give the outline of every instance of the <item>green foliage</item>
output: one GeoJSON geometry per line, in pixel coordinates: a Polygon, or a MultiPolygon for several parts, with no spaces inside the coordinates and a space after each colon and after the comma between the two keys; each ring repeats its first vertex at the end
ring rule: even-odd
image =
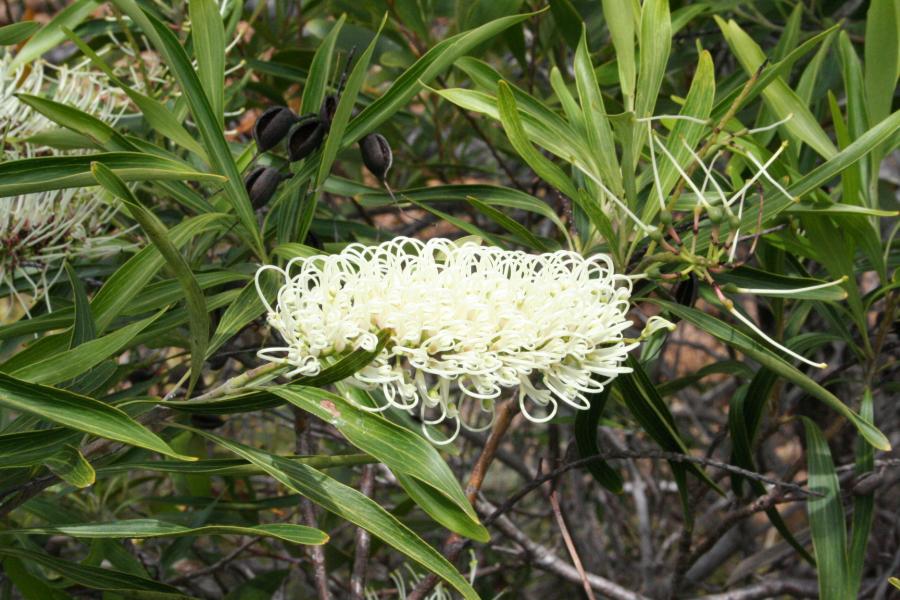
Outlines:
{"type": "MultiPolygon", "coordinates": [[[[3,135],[10,156],[0,164],[0,198],[7,215],[21,198],[88,191],[101,199],[109,238],[85,231],[86,247],[110,241],[104,252],[51,252],[47,262],[16,259],[13,236],[0,235],[0,477],[1,597],[68,598],[92,589],[109,598],[186,598],[198,593],[185,562],[205,576],[254,547],[256,580],[233,586],[227,598],[270,598],[293,578],[267,558],[313,573],[305,546],[322,546],[333,579],[350,581],[360,530],[376,538],[371,550],[392,571],[402,559],[436,575],[465,598],[579,592],[580,579],[541,588],[540,577],[505,567],[473,581],[447,555],[462,536],[477,549],[479,568],[507,559],[496,531],[534,552],[505,525],[478,512],[462,479],[476,462],[470,446],[437,448],[418,433],[426,418],[393,409],[375,413],[378,398],[340,383],[374,361],[390,337],[380,330],[375,349],[349,348],[314,376],[294,376],[286,364],[259,365],[255,350],[280,343],[266,323],[267,306],[277,302],[281,274],[256,268],[404,235],[470,237],[511,250],[610,255],[618,273],[631,277],[634,324],[658,313],[678,323],[678,334],[625,337],[645,344],[626,361],[631,370],[590,398],[590,409],[556,416],[547,427],[512,427],[503,460],[521,475],[559,467],[571,440],[591,478],[554,481],[554,492],[575,494],[566,518],[579,543],[592,540],[609,552],[624,545],[629,566],[658,537],[665,581],[645,582],[647,572],[604,572],[650,595],[722,587],[721,577],[688,577],[715,540],[694,536],[695,517],[722,497],[746,507],[773,494],[763,481],[804,470],[808,495],[760,506],[785,546],[779,568],[790,570],[802,559],[816,569],[820,598],[851,598],[872,586],[871,539],[879,533],[878,459],[897,438],[889,400],[896,391],[898,276],[896,176],[900,10],[894,2],[875,0],[845,15],[829,3],[671,3],[666,0],[582,2],[295,2],[77,0],[41,26],[30,20],[0,27],[0,45],[9,47],[4,80],[14,90],[53,48],[65,47],[64,67],[90,71],[120,103],[110,114],[88,111],[57,93],[62,75],[16,94],[5,120],[43,119],[37,135],[3,135]],[[628,520],[613,544],[588,527],[634,514],[645,485],[638,467],[602,459],[612,441],[728,462],[731,480],[715,477],[721,466],[672,461],[651,471],[681,497],[660,507],[670,530],[628,520]],[[309,156],[292,164],[280,145],[259,157],[249,132],[254,119],[270,105],[317,116],[326,98],[338,98],[323,141],[309,156]],[[388,188],[368,175],[354,145],[376,131],[390,141],[394,157],[388,188]],[[270,198],[251,198],[243,181],[256,165],[285,175],[270,198]],[[685,335],[721,360],[683,369],[678,363],[685,335]],[[793,449],[797,468],[769,464],[775,442],[793,449]],[[787,518],[775,504],[801,499],[806,503],[807,519],[787,518]],[[356,489],[377,473],[376,492],[356,489]]],[[[484,500],[512,496],[511,477],[489,477],[484,500]]],[[[394,585],[369,570],[369,583],[377,592],[394,585]]],[[[552,559],[532,558],[564,581],[552,559]]],[[[531,509],[551,523],[540,500],[531,509]]]]}

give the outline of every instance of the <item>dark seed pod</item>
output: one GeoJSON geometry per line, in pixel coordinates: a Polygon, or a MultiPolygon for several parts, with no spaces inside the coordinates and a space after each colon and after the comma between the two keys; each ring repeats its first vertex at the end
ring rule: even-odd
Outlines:
{"type": "Polygon", "coordinates": [[[268,109],[262,113],[253,126],[252,133],[259,153],[265,152],[278,145],[287,135],[291,127],[297,120],[297,116],[289,109],[283,106],[276,106],[268,109]]]}
{"type": "Polygon", "coordinates": [[[692,273],[690,273],[688,278],[678,283],[674,291],[674,295],[677,302],[685,306],[692,307],[696,301],[698,289],[697,280],[696,276],[692,273]]]}
{"type": "Polygon", "coordinates": [[[336,113],[338,102],[338,97],[332,94],[325,97],[320,110],[319,116],[326,128],[327,131],[330,127],[336,113]]]}
{"type": "Polygon", "coordinates": [[[253,207],[257,208],[266,204],[273,195],[279,184],[284,178],[281,172],[276,169],[268,167],[256,167],[245,180],[245,186],[250,197],[253,207]]]}
{"type": "Polygon", "coordinates": [[[289,159],[293,162],[301,160],[307,157],[321,145],[327,131],[327,128],[320,117],[314,114],[309,114],[300,118],[299,122],[291,129],[288,140],[289,159]]]}
{"type": "Polygon", "coordinates": [[[363,161],[368,170],[380,181],[384,181],[387,173],[392,165],[392,152],[386,139],[380,134],[375,133],[367,135],[359,141],[363,161]]]}

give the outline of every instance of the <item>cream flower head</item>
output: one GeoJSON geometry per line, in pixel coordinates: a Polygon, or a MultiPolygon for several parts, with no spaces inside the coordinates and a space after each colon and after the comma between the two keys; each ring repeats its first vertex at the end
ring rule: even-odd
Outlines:
{"type": "Polygon", "coordinates": [[[392,406],[408,411],[419,410],[424,424],[432,425],[449,419],[455,422],[454,440],[460,426],[478,430],[491,426],[467,424],[478,412],[462,405],[468,401],[493,417],[494,403],[507,389],[516,394],[523,414],[532,421],[545,422],[555,415],[560,400],[577,409],[589,408],[588,394],[599,392],[613,377],[631,370],[623,365],[627,352],[637,344],[626,341],[622,334],[632,323],[626,318],[631,290],[630,279],[614,273],[610,258],[602,254],[586,258],[569,250],[536,255],[444,239],[419,240],[401,237],[375,246],[351,244],[337,254],[295,258],[283,268],[264,266],[257,273],[257,290],[262,272],[275,269],[285,279],[273,308],[259,291],[268,310],[268,322],[284,339],[284,345],[258,351],[262,359],[294,367],[288,375],[316,375],[328,359],[356,349],[375,350],[379,331],[388,331],[389,339],[375,359],[346,382],[369,389],[380,388],[386,402],[379,410],[392,406]],[[544,416],[534,416],[527,407],[529,402],[544,408],[544,416]]]}

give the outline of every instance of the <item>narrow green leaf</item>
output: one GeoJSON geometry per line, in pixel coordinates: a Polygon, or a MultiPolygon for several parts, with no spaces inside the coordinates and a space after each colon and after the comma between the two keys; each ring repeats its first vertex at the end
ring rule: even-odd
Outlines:
{"type": "Polygon", "coordinates": [[[587,42],[587,29],[583,27],[580,41],[576,52],[574,66],[576,85],[583,115],[583,121],[590,150],[589,161],[597,166],[601,178],[610,190],[619,197],[623,194],[622,176],[617,159],[616,149],[613,134],[591,60],[587,42]]]}
{"type": "Polygon", "coordinates": [[[96,327],[90,307],[90,302],[88,298],[82,280],[67,261],[65,267],[74,298],[74,323],[69,348],[73,348],[91,340],[96,337],[96,327]]]}
{"type": "Polygon", "coordinates": [[[9,409],[32,414],[57,424],[101,437],[148,449],[177,459],[191,461],[196,459],[176,452],[158,436],[135,421],[119,409],[94,399],[51,387],[25,382],[0,372],[0,405],[9,409]]]}
{"type": "Polygon", "coordinates": [[[63,28],[65,34],[93,64],[98,68],[109,78],[110,82],[119,87],[140,110],[149,125],[164,137],[187,149],[196,154],[205,161],[209,160],[205,149],[190,134],[183,126],[171,108],[156,99],[141,93],[115,75],[113,69],[87,44],[71,30],[63,28]]]}
{"type": "MultiPolygon", "coordinates": [[[[849,597],[857,597],[861,584],[867,553],[869,539],[874,517],[875,504],[874,491],[864,494],[854,494],[853,499],[853,510],[851,536],[848,548],[848,573],[849,597]]],[[[874,471],[874,450],[870,445],[858,440],[856,451],[856,463],[854,473],[857,479],[861,479],[874,471]]],[[[874,422],[874,405],[871,390],[866,388],[864,392],[860,412],[861,418],[874,422]]]]}
{"type": "Polygon", "coordinates": [[[23,21],[0,27],[0,46],[16,45],[27,39],[41,27],[40,23],[33,21],[23,21]]]}
{"type": "Polygon", "coordinates": [[[247,242],[258,257],[265,259],[266,254],[253,209],[241,176],[224,135],[220,122],[215,115],[198,77],[182,45],[172,31],[154,17],[143,11],[134,0],[112,0],[115,5],[134,20],[142,29],[162,56],[176,78],[189,105],[213,167],[226,178],[224,185],[226,195],[243,227],[247,242]]]}
{"type": "Polygon", "coordinates": [[[34,34],[28,42],[16,55],[8,68],[12,71],[38,58],[46,52],[56,47],[65,40],[65,36],[62,30],[63,27],[74,28],[90,15],[98,6],[97,0],[76,0],[55,15],[41,30],[34,34]]]}
{"type": "Polygon", "coordinates": [[[170,238],[167,228],[155,215],[144,207],[120,178],[112,171],[100,163],[92,163],[91,169],[98,182],[111,193],[120,198],[133,218],[136,220],[158,250],[184,289],[185,301],[190,317],[189,323],[191,335],[191,370],[189,394],[200,375],[208,346],[210,322],[205,299],[203,292],[196,280],[190,266],[170,238]]]}
{"type": "Polygon", "coordinates": [[[501,211],[473,197],[465,198],[470,205],[480,212],[495,223],[521,240],[522,244],[534,250],[542,252],[549,252],[553,250],[543,240],[532,233],[529,229],[518,222],[501,211]]]}
{"type": "MultiPolygon", "coordinates": [[[[92,309],[98,330],[103,331],[127,308],[166,263],[156,246],[149,246],[142,249],[110,276],[93,298],[92,309]]],[[[176,248],[180,248],[200,233],[209,232],[219,233],[228,225],[234,222],[232,217],[219,213],[212,213],[189,218],[184,220],[168,232],[169,239],[176,248]]]]}
{"type": "Polygon", "coordinates": [[[301,114],[318,113],[326,95],[331,73],[335,44],[346,19],[346,15],[342,14],[334,24],[328,34],[319,44],[310,64],[309,71],[303,89],[301,101],[301,114]]]}
{"type": "Polygon", "coordinates": [[[897,33],[900,29],[900,5],[894,0],[871,0],[865,21],[866,25],[864,50],[865,68],[865,88],[866,104],[871,123],[877,123],[889,116],[900,69],[900,41],[897,33]]]}
{"type": "Polygon", "coordinates": [[[614,46],[620,86],[625,100],[625,111],[634,111],[634,99],[636,80],[635,45],[635,25],[631,3],[618,0],[602,0],[603,14],[614,46]]]}
{"type": "Polygon", "coordinates": [[[698,310],[675,303],[656,299],[646,300],[658,305],[679,317],[699,327],[722,341],[728,345],[737,349],[782,377],[792,382],[849,420],[873,447],[883,450],[890,450],[891,446],[885,435],[869,422],[862,418],[827,390],[767,348],[747,335],[719,320],[698,310]]]}
{"type": "MultiPolygon", "coordinates": [[[[601,392],[590,397],[590,409],[577,411],[575,419],[574,432],[577,449],[580,457],[585,458],[596,455],[600,452],[597,443],[597,427],[604,408],[608,399],[611,386],[601,392]]],[[[623,480],[619,472],[604,461],[599,460],[588,463],[585,467],[592,475],[596,481],[614,493],[621,493],[623,489],[623,480]]]]}
{"type": "Polygon", "coordinates": [[[269,537],[295,544],[314,545],[323,545],[329,540],[328,535],[317,529],[300,525],[285,523],[259,524],[252,526],[222,525],[205,525],[197,527],[188,527],[178,524],[152,519],[130,519],[99,523],[82,523],[0,531],[0,535],[24,534],[29,535],[63,535],[81,539],[148,539],[152,538],[218,535],[237,535],[269,537]]]}
{"type": "MultiPolygon", "coordinates": [[[[837,155],[837,150],[807,106],[799,98],[796,94],[780,77],[776,77],[761,91],[769,108],[778,119],[790,118],[782,128],[795,138],[807,144],[827,160],[837,155]]],[[[716,21],[721,29],[731,49],[748,75],[754,73],[765,60],[765,54],[756,42],[732,20],[726,21],[716,15],[716,21]]]]}
{"type": "Polygon", "coordinates": [[[127,593],[127,597],[137,600],[181,600],[191,598],[181,593],[177,588],[125,572],[73,563],[39,552],[18,548],[0,547],[0,556],[13,557],[38,564],[57,573],[66,579],[90,589],[127,593]]]}
{"type": "Polygon", "coordinates": [[[206,93],[213,114],[221,126],[224,122],[225,84],[225,36],[224,25],[219,10],[218,3],[214,0],[189,0],[189,12],[191,24],[191,36],[195,56],[197,60],[199,78],[206,93]]]}
{"type": "MultiPolygon", "coordinates": [[[[374,413],[365,411],[352,404],[339,395],[311,387],[287,386],[272,389],[272,393],[329,423],[339,430],[353,445],[377,458],[396,473],[406,474],[439,492],[478,527],[474,529],[475,539],[486,542],[489,538],[487,530],[480,526],[477,515],[459,485],[450,469],[431,444],[416,434],[374,413]]],[[[443,511],[431,515],[440,522],[443,511]]],[[[471,526],[466,533],[473,533],[471,526]]],[[[428,507],[422,506],[428,513],[428,507]]]]}
{"type": "Polygon", "coordinates": [[[43,463],[67,445],[77,443],[82,434],[65,428],[53,428],[4,434],[0,436],[0,468],[20,467],[43,463]]]}
{"type": "MultiPolygon", "coordinates": [[[[46,459],[45,464],[50,471],[66,482],[78,488],[85,488],[94,484],[96,476],[95,471],[78,449],[73,446],[66,446],[46,459]]],[[[1,535],[9,532],[0,532],[1,535]]]]}
{"type": "MultiPolygon", "coordinates": [[[[88,341],[60,353],[38,360],[32,361],[21,367],[9,369],[8,373],[24,381],[49,385],[54,385],[82,375],[106,359],[118,353],[130,343],[136,336],[159,318],[163,312],[158,313],[120,328],[105,336],[88,341]]],[[[3,367],[8,370],[8,363],[3,367]]]]}
{"type": "Polygon", "coordinates": [[[845,519],[838,479],[827,442],[817,425],[811,420],[805,417],[801,417],[806,432],[807,452],[807,465],[809,473],[809,489],[821,495],[810,496],[807,502],[807,508],[816,560],[819,585],[819,597],[823,600],[842,600],[850,597],[848,593],[849,589],[845,519]]]}
{"type": "Polygon", "coordinates": [[[62,189],[93,186],[97,183],[90,171],[90,163],[97,162],[104,164],[125,181],[155,181],[160,180],[222,182],[223,178],[219,175],[199,172],[181,161],[135,152],[111,152],[98,154],[36,157],[11,161],[0,164],[0,197],[62,189]]]}
{"type": "Polygon", "coordinates": [[[442,554],[427,544],[423,540],[375,502],[351,487],[347,486],[308,466],[246,446],[199,429],[198,433],[233,453],[257,465],[282,484],[342,518],[368,531],[418,564],[442,577],[468,600],[478,600],[479,596],[465,579],[442,554]]]}

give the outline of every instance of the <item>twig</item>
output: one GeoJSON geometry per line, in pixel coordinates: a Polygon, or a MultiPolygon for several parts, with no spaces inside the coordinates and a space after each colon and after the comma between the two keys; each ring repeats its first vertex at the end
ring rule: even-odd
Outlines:
{"type": "Polygon", "coordinates": [[[198,570],[183,574],[166,582],[171,585],[175,585],[182,584],[190,580],[213,573],[236,558],[251,546],[261,540],[261,537],[254,537],[249,540],[218,561],[208,566],[198,570]]]}
{"type": "Polygon", "coordinates": [[[550,492],[550,502],[553,510],[554,516],[560,529],[561,534],[573,563],[580,576],[586,594],[589,600],[596,600],[581,561],[568,530],[563,519],[556,490],[550,492]]]}
{"type": "MultiPolygon", "coordinates": [[[[354,559],[350,581],[350,600],[364,600],[366,575],[370,543],[371,539],[369,534],[363,527],[358,527],[356,533],[354,559]]],[[[365,465],[363,469],[360,484],[360,492],[371,499],[374,490],[375,470],[373,465],[365,465]]]]}
{"type": "MultiPolygon", "coordinates": [[[[330,596],[325,556],[323,547],[318,545],[312,545],[307,548],[313,565],[314,577],[319,600],[330,600],[330,596]]],[[[295,406],[294,409],[295,451],[301,455],[314,455],[308,424],[308,414],[295,406]]],[[[315,512],[312,502],[305,497],[300,500],[301,513],[303,524],[309,527],[316,528],[317,524],[315,512]]]]}
{"type": "Polygon", "coordinates": [[[818,585],[816,581],[791,579],[778,579],[772,578],[767,581],[741,589],[699,597],[697,600],[759,600],[780,597],[786,593],[796,597],[818,598],[818,585]]]}
{"type": "MultiPolygon", "coordinates": [[[[496,519],[495,527],[507,537],[519,544],[531,558],[534,565],[573,583],[578,584],[582,582],[582,577],[578,570],[556,555],[552,549],[532,540],[513,523],[508,517],[500,516],[496,519]]],[[[650,600],[646,597],[622,587],[612,581],[591,573],[585,573],[585,577],[591,588],[595,591],[614,600],[650,600]]],[[[485,500],[479,500],[477,506],[482,513],[496,513],[499,509],[485,500]]]]}
{"type": "MultiPolygon", "coordinates": [[[[515,402],[508,400],[497,406],[495,421],[490,434],[474,466],[465,490],[468,500],[475,506],[477,496],[483,483],[484,477],[495,455],[501,439],[509,427],[514,417],[517,413],[515,402]]],[[[439,581],[438,576],[432,573],[422,579],[406,600],[423,600],[439,581]]],[[[467,543],[458,534],[453,533],[447,539],[444,546],[444,556],[453,563],[467,543]]]]}

